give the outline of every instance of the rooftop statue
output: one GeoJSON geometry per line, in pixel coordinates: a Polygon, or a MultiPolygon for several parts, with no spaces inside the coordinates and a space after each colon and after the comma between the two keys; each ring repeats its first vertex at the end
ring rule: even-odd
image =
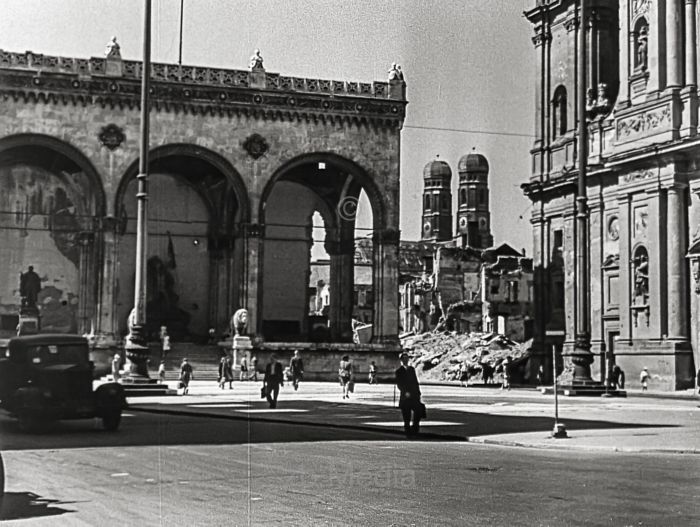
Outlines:
{"type": "Polygon", "coordinates": [[[257,71],[264,70],[263,63],[263,58],[259,49],[256,49],[253,56],[250,59],[250,67],[251,71],[257,71]]]}
{"type": "Polygon", "coordinates": [[[113,36],[110,41],[106,46],[105,51],[105,55],[108,59],[111,58],[116,58],[121,59],[120,46],[117,42],[117,37],[113,36]]]}
{"type": "Polygon", "coordinates": [[[389,82],[398,80],[399,81],[404,81],[404,76],[402,71],[401,66],[394,62],[388,72],[390,77],[388,78],[389,82]]]}

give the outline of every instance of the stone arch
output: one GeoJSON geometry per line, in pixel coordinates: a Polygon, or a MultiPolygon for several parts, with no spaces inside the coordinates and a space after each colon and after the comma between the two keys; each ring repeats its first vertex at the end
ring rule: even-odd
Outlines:
{"type": "MultiPolygon", "coordinates": [[[[56,332],[86,333],[98,325],[97,307],[101,281],[102,223],[106,207],[105,191],[101,177],[91,161],[78,148],[63,140],[43,134],[22,133],[0,139],[0,208],[4,213],[0,220],[1,245],[5,248],[4,254],[14,254],[14,261],[2,262],[2,268],[11,268],[19,264],[23,267],[33,265],[42,279],[43,286],[38,299],[42,330],[56,332]]],[[[0,278],[0,304],[5,306],[0,313],[4,318],[17,302],[15,275],[0,278]]]]}
{"type": "MultiPolygon", "coordinates": [[[[158,191],[149,190],[149,229],[155,234],[149,238],[147,261],[147,333],[154,337],[161,325],[167,325],[174,340],[206,338],[210,327],[220,334],[227,330],[229,317],[241,304],[241,285],[245,271],[245,250],[241,235],[244,225],[250,221],[250,208],[248,192],[242,178],[229,161],[216,152],[196,145],[179,143],[160,146],[149,152],[149,187],[158,191]],[[182,207],[182,219],[178,208],[182,207]]],[[[135,236],[135,183],[139,168],[137,158],[125,171],[115,196],[118,230],[120,236],[135,236]]],[[[124,251],[132,250],[130,245],[119,250],[123,256],[118,279],[125,284],[120,290],[118,321],[120,331],[124,332],[131,299],[134,255],[126,255],[124,251]]]]}
{"type": "Polygon", "coordinates": [[[383,261],[381,249],[383,241],[382,235],[386,230],[387,202],[368,172],[353,161],[333,153],[318,152],[298,156],[281,165],[267,182],[260,197],[259,221],[265,226],[260,273],[265,286],[258,298],[259,328],[264,338],[287,340],[295,338],[314,341],[348,341],[352,339],[352,317],[373,319],[379,313],[373,292],[377,285],[378,269],[383,261]],[[373,240],[366,240],[374,250],[372,262],[361,274],[368,283],[355,283],[355,238],[356,208],[363,189],[367,197],[372,213],[373,240]],[[329,257],[326,271],[319,270],[319,262],[313,262],[309,248],[313,245],[312,232],[305,230],[306,220],[300,215],[313,208],[321,212],[326,228],[325,247],[329,257]],[[331,303],[327,311],[317,312],[309,307],[307,274],[311,277],[316,272],[325,273],[331,290],[331,303]],[[327,324],[327,334],[315,331],[323,325],[323,319],[327,324]],[[289,285],[291,274],[298,277],[295,288],[289,285]],[[291,200],[299,206],[290,206],[291,200]]]}
{"type": "Polygon", "coordinates": [[[329,163],[335,168],[352,175],[361,188],[352,189],[359,194],[359,190],[365,190],[372,208],[373,228],[379,230],[385,228],[387,209],[385,200],[381,192],[367,171],[355,162],[347,158],[331,152],[317,152],[297,156],[278,167],[266,184],[261,196],[259,206],[259,217],[263,223],[265,204],[276,182],[290,171],[303,165],[318,163],[329,163]]]}
{"type": "MultiPolygon", "coordinates": [[[[173,143],[156,147],[149,152],[149,164],[153,165],[163,158],[180,156],[199,159],[210,165],[224,175],[232,188],[232,196],[236,199],[239,209],[237,223],[248,223],[250,219],[250,203],[247,188],[241,176],[229,161],[218,153],[204,147],[185,143],[173,143]]],[[[119,184],[115,199],[115,211],[118,211],[128,184],[138,175],[139,163],[137,158],[130,165],[125,172],[119,184]]]]}
{"type": "Polygon", "coordinates": [[[0,157],[11,150],[19,148],[37,148],[49,150],[61,155],[75,163],[87,177],[96,199],[94,214],[101,217],[106,213],[106,197],[101,176],[90,160],[78,148],[63,140],[48,135],[31,133],[21,133],[0,138],[0,157]]]}

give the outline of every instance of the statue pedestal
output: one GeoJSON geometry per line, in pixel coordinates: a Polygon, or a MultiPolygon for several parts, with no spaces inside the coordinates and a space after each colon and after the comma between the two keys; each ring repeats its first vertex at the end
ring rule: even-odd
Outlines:
{"type": "Polygon", "coordinates": [[[248,360],[247,353],[253,348],[252,343],[250,337],[237,335],[233,338],[232,350],[233,356],[233,362],[234,366],[237,364],[238,360],[237,356],[238,352],[245,353],[248,360]]]}
{"type": "Polygon", "coordinates": [[[40,327],[40,315],[39,310],[35,307],[22,307],[19,312],[19,319],[17,329],[17,336],[27,335],[31,335],[39,333],[40,327]]]}

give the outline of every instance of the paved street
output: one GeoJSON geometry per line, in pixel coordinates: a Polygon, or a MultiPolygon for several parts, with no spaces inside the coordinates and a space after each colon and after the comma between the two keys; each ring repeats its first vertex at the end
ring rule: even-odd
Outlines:
{"type": "Polygon", "coordinates": [[[22,435],[12,420],[0,418],[0,440],[6,465],[8,494],[3,517],[9,525],[192,525],[695,525],[700,523],[700,456],[695,454],[647,452],[664,446],[663,431],[697,427],[698,401],[633,397],[626,400],[570,399],[562,402],[562,415],[582,414],[578,420],[567,420],[573,439],[557,441],[556,448],[517,448],[472,443],[477,439],[538,435],[543,443],[551,422],[543,413],[552,399],[534,392],[425,387],[431,420],[426,422],[427,439],[407,441],[400,434],[390,386],[358,386],[356,398],[343,404],[333,384],[305,384],[297,394],[285,387],[277,413],[265,409],[262,401],[252,398],[259,385],[238,383],[230,393],[203,383],[193,386],[193,395],[145,400],[132,399],[119,433],[104,432],[93,420],[62,422],[41,435],[22,435]],[[638,452],[613,452],[592,444],[595,433],[635,439],[638,452]],[[470,432],[470,442],[456,439],[464,431],[470,432]],[[575,443],[581,435],[589,445],[575,443]]]}

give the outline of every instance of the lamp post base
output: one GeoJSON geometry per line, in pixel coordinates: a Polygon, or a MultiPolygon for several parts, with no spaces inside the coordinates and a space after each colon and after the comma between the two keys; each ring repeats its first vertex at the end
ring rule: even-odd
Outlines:
{"type": "Polygon", "coordinates": [[[562,438],[568,438],[568,437],[565,425],[562,423],[555,423],[552,433],[552,437],[557,439],[562,438]]]}

